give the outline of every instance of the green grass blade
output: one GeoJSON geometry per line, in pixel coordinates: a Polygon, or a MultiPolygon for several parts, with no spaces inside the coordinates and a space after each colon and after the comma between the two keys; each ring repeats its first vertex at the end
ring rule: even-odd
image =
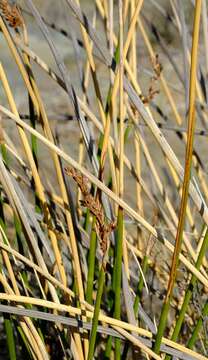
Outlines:
{"type": "Polygon", "coordinates": [[[13,329],[12,322],[11,320],[7,318],[7,320],[5,317],[4,321],[5,331],[6,332],[7,344],[8,347],[10,360],[15,360],[17,359],[16,355],[16,351],[14,335],[13,329]]]}
{"type": "Polygon", "coordinates": [[[198,320],[191,337],[189,341],[188,342],[187,347],[191,349],[193,349],[194,346],[197,340],[199,340],[198,335],[199,337],[199,333],[203,325],[204,318],[208,316],[208,302],[206,302],[202,311],[202,313],[199,319],[198,320]]]}
{"type": "MultiPolygon", "coordinates": [[[[137,315],[139,306],[139,301],[140,303],[143,288],[144,284],[144,280],[142,275],[140,273],[140,277],[139,279],[137,291],[134,303],[134,311],[135,315],[137,315]]],[[[142,266],[142,270],[144,275],[146,274],[148,267],[148,257],[145,255],[143,259],[142,266]]]]}
{"type": "Polygon", "coordinates": [[[92,328],[90,336],[89,349],[88,356],[87,360],[91,360],[93,359],[95,347],[96,339],[97,332],[98,320],[100,309],[102,296],[105,280],[105,270],[103,266],[103,264],[100,269],[98,283],[98,288],[97,293],[95,306],[92,324],[92,328]]]}
{"type": "Polygon", "coordinates": [[[94,217],[93,216],[92,232],[91,230],[90,244],[88,266],[88,273],[87,284],[86,297],[86,301],[92,304],[93,283],[94,281],[95,263],[96,255],[97,237],[95,229],[96,218],[94,217]]]}
{"type": "MultiPolygon", "coordinates": [[[[187,309],[197,282],[197,279],[195,275],[192,275],[188,288],[185,294],[184,300],[179,314],[176,324],[171,340],[176,341],[180,332],[182,324],[184,320],[187,309]]],[[[207,229],[200,251],[197,261],[195,266],[197,270],[199,270],[201,266],[202,262],[207,250],[208,246],[208,231],[207,229]]],[[[170,356],[168,356],[164,359],[169,360],[170,356]]]]}
{"type": "MultiPolygon", "coordinates": [[[[124,228],[123,219],[123,209],[119,208],[118,213],[118,222],[116,236],[116,241],[115,262],[115,301],[114,316],[116,319],[120,319],[121,311],[121,286],[122,264],[122,254],[123,232],[123,226],[124,228]]],[[[119,360],[121,356],[120,339],[115,339],[115,356],[116,360],[119,360]]]]}

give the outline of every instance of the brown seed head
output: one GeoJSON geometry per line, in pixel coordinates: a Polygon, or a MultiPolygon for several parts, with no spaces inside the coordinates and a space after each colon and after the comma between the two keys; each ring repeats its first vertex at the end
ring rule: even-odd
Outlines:
{"type": "Polygon", "coordinates": [[[19,9],[17,5],[16,4],[12,5],[9,4],[8,0],[0,0],[0,9],[3,17],[9,25],[15,29],[23,25],[23,19],[19,9]]]}

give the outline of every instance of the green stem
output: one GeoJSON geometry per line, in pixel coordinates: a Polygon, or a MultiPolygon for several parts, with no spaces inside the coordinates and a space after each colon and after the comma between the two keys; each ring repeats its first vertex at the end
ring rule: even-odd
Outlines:
{"type": "MultiPolygon", "coordinates": [[[[142,275],[140,274],[139,282],[138,285],[137,292],[134,303],[134,311],[136,317],[138,311],[139,303],[141,299],[141,296],[144,284],[144,280],[142,275]]],[[[148,267],[148,257],[145,255],[143,259],[142,266],[142,270],[144,275],[146,274],[148,267]]]]}
{"type": "Polygon", "coordinates": [[[165,330],[167,318],[168,316],[170,304],[171,298],[170,296],[165,303],[163,305],[158,328],[156,338],[155,343],[153,348],[155,353],[158,354],[160,350],[161,341],[165,330]]]}
{"type": "Polygon", "coordinates": [[[86,297],[86,301],[91,304],[92,304],[92,297],[93,289],[94,275],[95,265],[96,253],[97,237],[95,229],[96,218],[94,216],[93,218],[92,229],[91,233],[90,242],[89,256],[88,265],[88,271],[87,284],[86,297]]]}
{"type": "Polygon", "coordinates": [[[6,165],[8,166],[9,159],[5,144],[1,144],[0,146],[1,154],[2,152],[2,157],[6,165]]]}
{"type": "Polygon", "coordinates": [[[91,332],[89,345],[88,360],[92,360],[93,359],[95,347],[97,330],[98,323],[98,319],[99,315],[101,302],[104,284],[105,282],[105,270],[102,264],[99,274],[98,285],[98,289],[97,293],[95,306],[92,324],[92,328],[91,332]]]}
{"type": "Polygon", "coordinates": [[[7,320],[5,317],[4,321],[5,331],[6,331],[7,345],[8,347],[10,360],[16,360],[16,352],[14,336],[12,322],[9,318],[7,320]]]}
{"type": "Polygon", "coordinates": [[[159,354],[160,350],[160,346],[165,329],[174,288],[176,277],[177,269],[179,262],[179,257],[181,249],[183,236],[183,232],[185,221],[187,204],[188,200],[190,179],[191,173],[192,160],[193,148],[194,137],[195,121],[195,108],[196,86],[197,55],[200,24],[201,4],[201,0],[197,0],[195,7],[195,11],[192,46],[191,60],[190,79],[189,102],[188,130],[187,135],[187,140],[185,160],[185,167],[183,183],[182,194],[177,231],[174,252],[172,260],[171,269],[167,290],[166,299],[165,299],[160,318],[157,335],[156,336],[155,343],[153,348],[156,354],[159,354]]]}
{"type": "Polygon", "coordinates": [[[208,317],[208,302],[206,302],[202,311],[202,314],[200,318],[199,318],[195,327],[192,335],[189,341],[188,342],[187,347],[191,349],[192,349],[195,343],[198,339],[198,335],[200,330],[203,325],[203,320],[207,315],[208,317]]]}
{"type": "MultiPolygon", "coordinates": [[[[118,222],[116,238],[116,243],[115,264],[115,271],[116,269],[115,278],[115,303],[114,316],[116,319],[120,319],[121,311],[121,286],[122,264],[122,255],[123,233],[123,209],[119,207],[118,212],[118,222]]],[[[115,360],[119,360],[121,356],[121,344],[120,339],[116,338],[115,341],[115,360]]]]}
{"type": "MultiPolygon", "coordinates": [[[[135,316],[137,319],[138,310],[140,301],[141,301],[142,292],[144,284],[144,280],[142,274],[140,274],[136,295],[133,307],[135,316]]],[[[148,257],[145,255],[142,262],[142,271],[144,275],[146,274],[148,267],[148,257]]],[[[123,352],[122,355],[122,359],[126,359],[129,350],[130,344],[130,342],[126,342],[124,346],[123,352]]]]}
{"type": "Polygon", "coordinates": [[[107,342],[107,344],[105,350],[105,354],[104,358],[106,359],[110,359],[110,357],[112,346],[112,336],[109,336],[107,342]]]}
{"type": "MultiPolygon", "coordinates": [[[[195,287],[196,287],[197,279],[195,275],[192,275],[188,288],[185,294],[184,300],[177,320],[174,331],[172,335],[171,340],[176,341],[180,332],[182,324],[183,323],[186,312],[195,287]]],[[[199,271],[204,257],[205,256],[208,246],[208,230],[207,230],[201,247],[195,267],[199,271]]],[[[165,360],[169,360],[171,358],[170,356],[166,356],[165,360]]]]}

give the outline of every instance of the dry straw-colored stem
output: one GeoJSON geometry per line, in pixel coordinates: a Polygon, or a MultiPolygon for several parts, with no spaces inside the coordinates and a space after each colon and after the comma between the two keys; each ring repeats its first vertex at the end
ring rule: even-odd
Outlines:
{"type": "MultiPolygon", "coordinates": [[[[132,217],[145,228],[155,237],[162,241],[169,251],[173,253],[174,249],[174,246],[166,240],[164,236],[161,240],[155,228],[150,225],[147,221],[134,210],[126,202],[121,199],[101,182],[93,175],[86,170],[86,169],[81,166],[73,159],[63,151],[49,141],[42,135],[2,106],[0,104],[0,111],[6,115],[24,128],[28,130],[32,134],[33,134],[47,146],[55,151],[70,165],[80,172],[85,176],[95,185],[102,191],[107,195],[121,207],[132,217]]],[[[185,266],[203,283],[205,287],[208,287],[208,282],[207,278],[202,275],[201,272],[197,271],[193,265],[188,261],[186,257],[180,254],[180,259],[185,266]]]]}
{"type": "MultiPolygon", "coordinates": [[[[12,294],[8,294],[0,293],[0,299],[2,300],[13,301],[22,304],[33,304],[38,306],[42,306],[46,308],[68,313],[71,315],[77,315],[82,316],[82,311],[80,308],[76,308],[69,305],[60,304],[56,304],[53,302],[26,296],[17,296],[12,294]]],[[[100,312],[99,317],[99,321],[110,325],[116,329],[117,331],[126,335],[122,330],[130,331],[138,334],[138,335],[146,337],[152,339],[152,334],[151,332],[133,325],[126,322],[121,321],[105,315],[100,312]]],[[[162,340],[163,344],[167,345],[173,348],[183,352],[188,355],[192,356],[199,360],[206,360],[206,357],[195,352],[187,348],[164,337],[162,340]]],[[[86,318],[93,318],[93,309],[91,306],[91,310],[86,312],[86,318]]],[[[130,342],[134,339],[130,338],[130,342]]],[[[158,359],[158,357],[155,358],[158,359]]]]}

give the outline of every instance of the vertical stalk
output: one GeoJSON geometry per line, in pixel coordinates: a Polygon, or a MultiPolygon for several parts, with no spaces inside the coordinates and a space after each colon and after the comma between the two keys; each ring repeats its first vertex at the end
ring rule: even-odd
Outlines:
{"type": "MultiPolygon", "coordinates": [[[[144,280],[142,274],[140,274],[140,276],[138,284],[136,296],[134,302],[134,310],[135,316],[137,315],[139,306],[139,303],[141,299],[141,296],[144,284],[144,280]]],[[[144,277],[146,273],[148,268],[148,257],[149,256],[145,255],[142,262],[142,271],[144,275],[144,277]]]]}
{"type": "Polygon", "coordinates": [[[174,287],[181,248],[182,242],[184,225],[185,221],[186,209],[188,200],[189,186],[190,181],[192,160],[193,148],[194,133],[195,125],[195,101],[197,69],[197,61],[198,43],[200,24],[201,0],[197,0],[195,7],[194,27],[193,34],[192,50],[191,63],[190,80],[189,103],[188,130],[188,136],[187,141],[185,163],[185,168],[182,192],[182,197],[180,210],[179,215],[179,219],[176,237],[175,246],[172,262],[171,269],[168,286],[166,297],[164,302],[161,314],[157,333],[153,349],[157,355],[160,351],[160,347],[162,339],[165,329],[174,287]]]}
{"type": "MultiPolygon", "coordinates": [[[[123,0],[119,0],[119,43],[120,47],[119,62],[119,114],[120,122],[119,145],[119,195],[122,199],[124,188],[124,164],[123,160],[124,156],[124,101],[123,78],[124,69],[123,64],[123,4],[123,0]]],[[[116,242],[115,265],[116,274],[115,275],[115,306],[114,315],[116,319],[120,319],[121,311],[121,286],[122,264],[122,256],[124,228],[123,219],[123,209],[119,206],[118,213],[117,231],[116,242]]],[[[121,344],[120,339],[116,338],[115,341],[115,359],[119,360],[121,356],[121,344]]]]}
{"type": "Polygon", "coordinates": [[[189,341],[188,342],[187,346],[188,348],[193,349],[195,343],[198,339],[198,335],[200,330],[203,325],[203,322],[204,318],[208,316],[208,302],[206,302],[202,311],[200,318],[198,320],[191,337],[189,341]]]}
{"type": "MultiPolygon", "coordinates": [[[[187,291],[186,291],[182,306],[179,314],[171,340],[176,341],[180,332],[181,328],[186,312],[187,309],[194,290],[196,286],[197,280],[196,276],[192,275],[187,291]]],[[[204,239],[197,261],[195,265],[195,269],[199,270],[201,266],[208,247],[208,231],[207,229],[204,239]]],[[[169,360],[171,356],[166,356],[165,360],[169,360]]]]}
{"type": "Polygon", "coordinates": [[[92,230],[91,229],[90,244],[89,254],[88,265],[88,271],[87,284],[86,297],[86,301],[91,304],[92,304],[92,299],[93,287],[94,277],[95,263],[96,253],[97,241],[97,237],[95,229],[96,218],[93,215],[92,230]]]}
{"type": "MultiPolygon", "coordinates": [[[[117,230],[116,239],[115,263],[115,270],[116,268],[115,277],[115,303],[114,316],[116,319],[120,319],[121,311],[121,286],[122,264],[122,254],[123,232],[123,209],[119,207],[118,212],[117,230]]],[[[120,359],[121,352],[120,343],[120,339],[116,338],[115,341],[115,358],[116,360],[120,359]]]]}
{"type": "Polygon", "coordinates": [[[94,312],[92,324],[92,328],[90,338],[89,346],[89,350],[87,359],[90,360],[92,360],[93,359],[95,347],[97,330],[98,320],[100,309],[101,302],[104,284],[105,282],[105,268],[102,264],[100,269],[98,283],[98,287],[94,312]]]}
{"type": "MultiPolygon", "coordinates": [[[[9,353],[10,360],[16,360],[16,348],[15,344],[13,326],[13,322],[11,316],[8,314],[3,317],[4,319],[4,326],[5,328],[7,345],[9,353]]],[[[0,224],[5,232],[6,230],[6,226],[4,212],[3,204],[4,204],[2,197],[2,192],[0,189],[0,224]]],[[[0,151],[2,155],[2,157],[5,163],[8,167],[8,156],[5,144],[4,145],[3,132],[2,130],[2,137],[0,140],[0,151]]],[[[0,117],[0,122],[1,122],[1,118],[0,117]]],[[[0,124],[1,127],[1,123],[0,124]]]]}
{"type": "Polygon", "coordinates": [[[10,360],[16,360],[16,352],[14,336],[13,331],[12,321],[10,319],[5,317],[4,320],[5,332],[6,330],[7,345],[8,347],[10,360]]]}

